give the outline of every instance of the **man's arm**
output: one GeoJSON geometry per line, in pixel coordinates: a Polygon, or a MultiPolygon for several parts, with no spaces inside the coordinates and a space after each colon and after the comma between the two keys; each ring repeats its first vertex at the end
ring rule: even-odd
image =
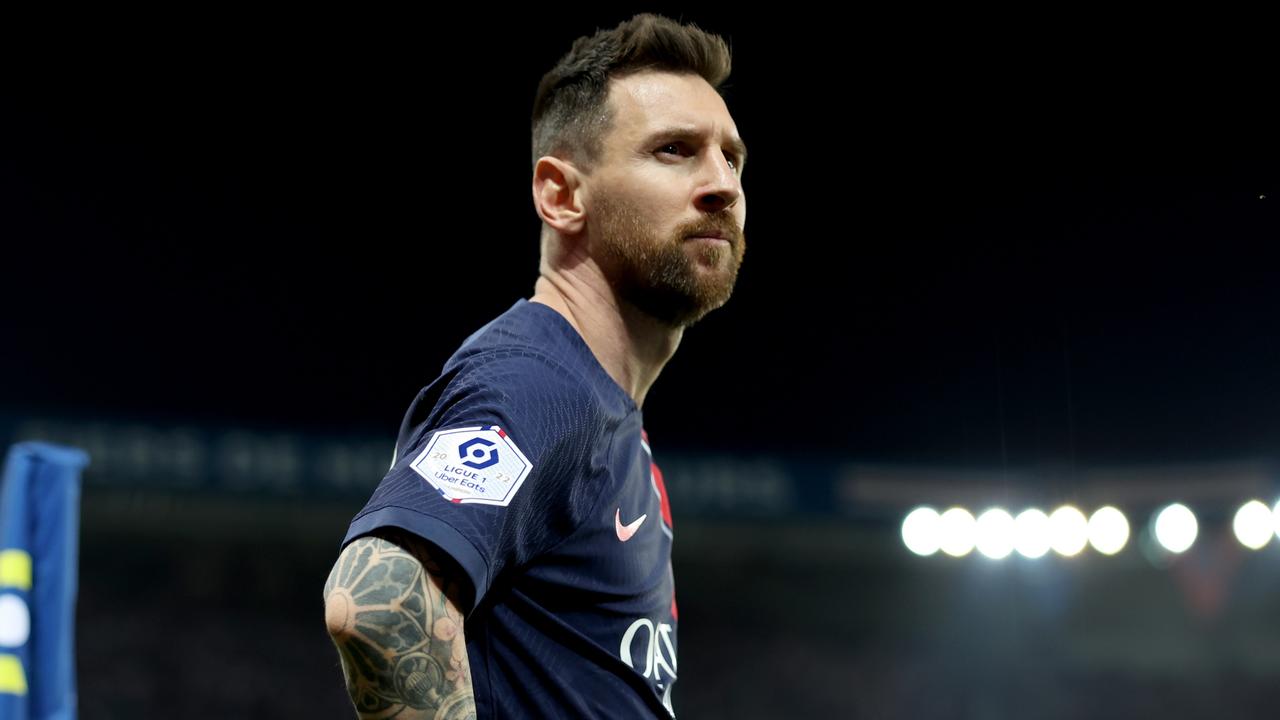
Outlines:
{"type": "Polygon", "coordinates": [[[474,718],[476,713],[463,629],[463,619],[459,609],[459,572],[442,572],[443,558],[437,562],[418,538],[388,527],[375,536],[359,537],[343,549],[324,588],[326,624],[340,655],[348,692],[360,719],[391,718],[402,720],[425,718],[455,719],[474,718]]]}

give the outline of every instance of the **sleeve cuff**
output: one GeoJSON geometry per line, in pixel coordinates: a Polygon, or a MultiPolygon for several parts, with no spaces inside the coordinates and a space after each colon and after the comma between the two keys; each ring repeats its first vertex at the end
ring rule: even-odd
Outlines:
{"type": "Polygon", "coordinates": [[[342,543],[342,548],[355,539],[380,527],[393,526],[407,531],[437,546],[452,557],[467,573],[474,591],[471,606],[464,609],[464,614],[469,616],[472,610],[480,601],[488,589],[488,564],[471,542],[449,524],[439,519],[403,507],[389,506],[368,513],[357,518],[352,522],[342,543]]]}

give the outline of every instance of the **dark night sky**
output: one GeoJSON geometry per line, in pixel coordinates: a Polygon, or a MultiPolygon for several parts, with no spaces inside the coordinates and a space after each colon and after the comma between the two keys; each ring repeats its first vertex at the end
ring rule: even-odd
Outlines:
{"type": "MultiPolygon", "coordinates": [[[[1280,178],[1265,74],[1242,39],[1226,53],[1191,36],[1140,46],[1129,36],[960,33],[867,17],[850,25],[814,17],[685,15],[730,37],[737,56],[727,98],[753,158],[746,173],[749,253],[732,303],[692,329],[645,404],[648,430],[665,447],[833,452],[864,459],[1015,465],[1280,456],[1280,281],[1271,247],[1280,234],[1280,178]]],[[[474,17],[324,19],[223,25],[186,21],[157,39],[140,31],[40,46],[0,99],[0,235],[6,247],[0,407],[6,413],[86,414],[322,431],[393,433],[407,403],[469,332],[531,291],[537,264],[537,221],[529,201],[528,114],[537,80],[576,36],[625,17],[622,12],[580,20],[506,20],[497,29],[474,17]]]]}

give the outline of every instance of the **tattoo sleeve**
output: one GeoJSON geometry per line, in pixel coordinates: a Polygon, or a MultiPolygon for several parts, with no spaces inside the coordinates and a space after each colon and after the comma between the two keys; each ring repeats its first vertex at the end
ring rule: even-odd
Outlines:
{"type": "Polygon", "coordinates": [[[448,578],[420,542],[411,536],[384,532],[382,537],[364,536],[347,545],[336,562],[324,588],[326,623],[340,656],[347,690],[360,720],[391,718],[398,720],[474,720],[476,712],[463,629],[463,618],[457,606],[459,588],[455,578],[448,578]]]}

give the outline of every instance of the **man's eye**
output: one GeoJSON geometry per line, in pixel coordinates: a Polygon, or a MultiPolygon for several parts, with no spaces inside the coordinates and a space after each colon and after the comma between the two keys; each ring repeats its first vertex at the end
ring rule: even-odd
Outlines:
{"type": "Polygon", "coordinates": [[[670,143],[662,146],[657,150],[661,153],[672,154],[682,154],[683,145],[679,143],[670,143]]]}

